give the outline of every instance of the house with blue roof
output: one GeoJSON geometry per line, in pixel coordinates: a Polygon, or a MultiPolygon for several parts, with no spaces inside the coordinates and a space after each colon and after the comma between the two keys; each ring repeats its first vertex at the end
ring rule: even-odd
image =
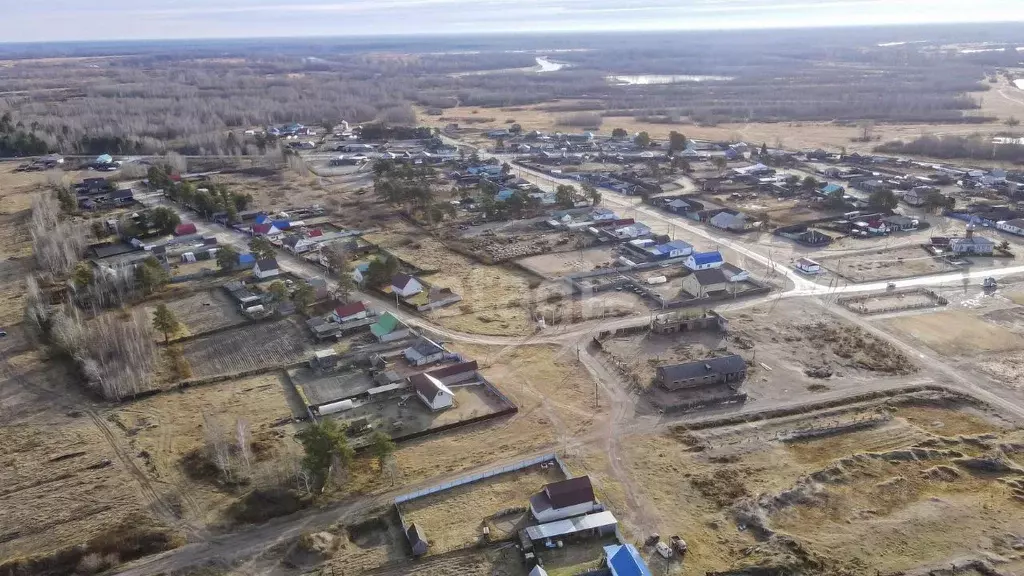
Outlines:
{"type": "Polygon", "coordinates": [[[515,191],[511,189],[506,188],[500,190],[496,195],[496,200],[501,201],[506,201],[510,199],[515,193],[515,191]]]}
{"type": "Polygon", "coordinates": [[[238,254],[238,267],[243,268],[247,268],[255,265],[256,259],[252,254],[248,253],[238,254]]]}
{"type": "Polygon", "coordinates": [[[713,251],[711,252],[694,252],[684,261],[684,265],[691,270],[703,270],[717,268],[721,267],[724,263],[724,259],[719,251],[713,251]]]}
{"type": "Polygon", "coordinates": [[[675,258],[688,256],[693,253],[693,246],[685,241],[679,240],[673,240],[669,242],[655,246],[655,249],[665,258],[675,258]]]}
{"type": "Polygon", "coordinates": [[[623,545],[610,545],[604,547],[606,562],[612,576],[652,576],[651,572],[642,558],[638,550],[631,544],[623,545]]]}
{"type": "Polygon", "coordinates": [[[832,194],[845,192],[845,188],[837,184],[833,183],[827,183],[819,189],[822,196],[831,196],[832,194]]]}

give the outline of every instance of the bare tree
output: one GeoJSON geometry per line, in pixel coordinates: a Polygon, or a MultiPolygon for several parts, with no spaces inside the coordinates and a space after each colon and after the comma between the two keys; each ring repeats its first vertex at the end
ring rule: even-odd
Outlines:
{"type": "Polygon", "coordinates": [[[236,436],[238,445],[239,455],[245,467],[247,473],[251,478],[252,472],[251,430],[250,424],[245,419],[236,419],[236,436]]]}
{"type": "Polygon", "coordinates": [[[230,481],[232,476],[232,467],[230,449],[226,439],[226,434],[214,417],[208,413],[204,412],[202,416],[205,447],[210,458],[223,476],[225,480],[230,481]]]}

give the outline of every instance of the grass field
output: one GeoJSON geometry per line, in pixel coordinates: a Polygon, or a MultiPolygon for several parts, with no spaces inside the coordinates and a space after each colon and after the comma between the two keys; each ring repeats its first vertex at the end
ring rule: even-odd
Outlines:
{"type": "Polygon", "coordinates": [[[497,476],[418,499],[402,505],[403,515],[407,523],[415,523],[423,529],[427,539],[431,542],[430,553],[437,554],[471,545],[480,539],[485,520],[498,513],[513,507],[527,506],[529,497],[537,492],[546,484],[565,479],[557,466],[550,466],[544,469],[536,466],[528,469],[497,476]]]}
{"type": "Polygon", "coordinates": [[[237,487],[226,486],[222,478],[198,476],[186,463],[186,457],[205,446],[207,433],[206,418],[217,425],[229,445],[234,445],[238,421],[246,422],[251,434],[254,457],[250,469],[237,460],[235,472],[240,480],[251,475],[257,485],[272,485],[289,475],[291,462],[301,453],[301,448],[290,438],[296,429],[291,423],[292,412],[286,400],[282,377],[275,373],[234,380],[156,395],[114,411],[111,418],[122,431],[134,454],[146,454],[141,463],[148,476],[173,490],[184,518],[204,524],[221,521],[221,513],[247,488],[248,481],[237,487]]]}

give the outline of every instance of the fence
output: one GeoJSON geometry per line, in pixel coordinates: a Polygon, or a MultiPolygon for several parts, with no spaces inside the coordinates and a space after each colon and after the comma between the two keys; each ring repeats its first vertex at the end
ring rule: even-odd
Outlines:
{"type": "Polygon", "coordinates": [[[843,298],[836,300],[839,304],[852,311],[862,314],[880,314],[899,311],[907,311],[948,305],[947,299],[930,290],[922,288],[916,288],[877,294],[873,294],[843,298]],[[928,297],[929,301],[912,304],[899,304],[873,309],[869,309],[862,305],[857,307],[857,304],[874,299],[895,298],[915,295],[920,295],[928,297]]]}
{"type": "Polygon", "coordinates": [[[563,464],[556,454],[550,453],[491,470],[459,478],[455,480],[426,488],[396,497],[394,501],[397,505],[433,494],[476,482],[503,474],[520,470],[547,462],[556,462],[561,468],[563,473],[567,472],[563,464]]]}

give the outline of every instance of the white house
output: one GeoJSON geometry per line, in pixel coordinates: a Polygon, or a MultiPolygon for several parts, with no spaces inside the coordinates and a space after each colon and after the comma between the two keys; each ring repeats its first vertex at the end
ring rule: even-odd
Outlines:
{"type": "Polygon", "coordinates": [[[422,284],[413,277],[402,273],[398,273],[392,278],[391,285],[392,291],[403,298],[407,298],[420,293],[423,289],[422,284]]]}
{"type": "Polygon", "coordinates": [[[807,274],[817,274],[821,273],[821,268],[820,264],[807,258],[799,258],[795,264],[795,268],[800,272],[807,274]]]}
{"type": "Polygon", "coordinates": [[[274,258],[267,258],[269,259],[258,260],[254,266],[253,273],[256,278],[263,279],[277,276],[281,273],[278,264],[274,258]]]}
{"type": "Polygon", "coordinates": [[[614,230],[613,234],[620,239],[637,238],[651,234],[651,229],[647,226],[641,223],[635,223],[635,224],[614,230]]]}
{"type": "Polygon", "coordinates": [[[417,396],[431,411],[437,411],[452,407],[454,402],[454,396],[451,390],[444,384],[436,378],[426,373],[411,375],[408,380],[414,389],[417,396]]]}
{"type": "Polygon", "coordinates": [[[545,523],[590,513],[594,511],[598,506],[589,476],[582,476],[544,485],[542,491],[530,497],[530,507],[531,513],[538,522],[545,523]]]}
{"type": "Polygon", "coordinates": [[[1012,220],[996,222],[996,228],[1002,231],[1017,235],[1024,235],[1024,219],[1014,219],[1012,220]]]}
{"type": "Polygon", "coordinates": [[[617,217],[615,213],[611,210],[606,208],[596,208],[590,212],[589,217],[592,222],[610,221],[615,220],[617,217]]]}
{"type": "Polygon", "coordinates": [[[331,315],[334,321],[341,323],[364,319],[368,316],[368,312],[364,302],[357,301],[337,307],[331,315]]]}
{"type": "Polygon", "coordinates": [[[724,259],[719,251],[711,252],[696,252],[692,254],[684,261],[684,265],[691,270],[701,270],[721,267],[724,263],[724,259]]]}

